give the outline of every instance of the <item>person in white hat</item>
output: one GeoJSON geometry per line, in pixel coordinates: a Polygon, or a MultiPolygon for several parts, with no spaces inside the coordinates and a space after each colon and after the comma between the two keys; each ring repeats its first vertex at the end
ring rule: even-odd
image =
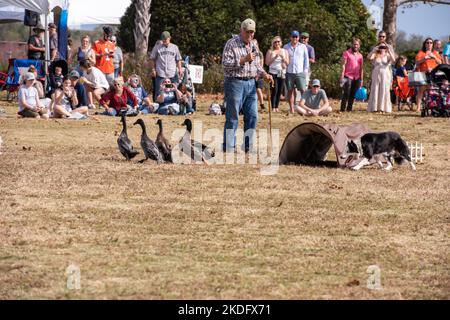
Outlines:
{"type": "Polygon", "coordinates": [[[47,111],[41,103],[37,89],[33,86],[35,79],[35,73],[27,72],[24,77],[25,84],[21,86],[19,90],[18,97],[19,110],[18,114],[23,117],[37,118],[37,119],[41,118],[48,119],[47,111]]]}
{"type": "Polygon", "coordinates": [[[314,79],[311,83],[312,88],[308,90],[302,95],[301,100],[298,107],[296,105],[296,111],[304,116],[323,116],[327,115],[333,111],[330,105],[325,91],[321,87],[319,79],[314,79]]]}

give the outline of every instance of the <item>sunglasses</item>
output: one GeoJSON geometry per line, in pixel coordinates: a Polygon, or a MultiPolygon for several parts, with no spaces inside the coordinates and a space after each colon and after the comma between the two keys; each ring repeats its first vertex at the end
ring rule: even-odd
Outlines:
{"type": "Polygon", "coordinates": [[[382,35],[383,36],[379,36],[379,38],[386,38],[386,36],[382,35]]]}
{"type": "Polygon", "coordinates": [[[277,40],[272,43],[281,43],[281,41],[277,40]]]}
{"type": "Polygon", "coordinates": [[[119,83],[114,83],[114,86],[119,87],[123,85],[119,83]]]}
{"type": "Polygon", "coordinates": [[[427,41],[426,44],[433,44],[433,42],[429,41],[427,41]]]}
{"type": "Polygon", "coordinates": [[[290,36],[293,38],[299,38],[299,36],[290,36]]]}
{"type": "Polygon", "coordinates": [[[317,85],[315,85],[311,87],[315,88],[319,88],[321,87],[317,85]]]}

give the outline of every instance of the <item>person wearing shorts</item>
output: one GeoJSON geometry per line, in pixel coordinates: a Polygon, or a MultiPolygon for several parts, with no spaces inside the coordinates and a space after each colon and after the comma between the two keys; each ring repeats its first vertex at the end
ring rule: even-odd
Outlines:
{"type": "Polygon", "coordinates": [[[291,113],[295,112],[294,106],[295,102],[295,89],[298,89],[303,94],[307,88],[307,80],[309,69],[309,60],[308,51],[306,45],[299,42],[300,33],[295,30],[291,32],[291,41],[283,47],[288,52],[289,56],[289,64],[287,68],[286,79],[286,84],[288,92],[288,99],[291,113]]]}
{"type": "Polygon", "coordinates": [[[34,118],[38,119],[41,118],[48,119],[47,111],[44,107],[40,101],[37,89],[33,85],[35,80],[35,76],[32,72],[27,72],[24,77],[25,84],[20,87],[18,94],[18,100],[19,110],[18,114],[23,117],[30,118],[34,118]]]}

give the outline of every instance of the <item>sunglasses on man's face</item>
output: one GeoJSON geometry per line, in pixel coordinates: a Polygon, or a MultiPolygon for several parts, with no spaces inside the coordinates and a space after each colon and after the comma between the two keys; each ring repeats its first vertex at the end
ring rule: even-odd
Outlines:
{"type": "Polygon", "coordinates": [[[386,36],[382,35],[380,36],[378,37],[380,38],[386,38],[386,36]]]}
{"type": "Polygon", "coordinates": [[[299,36],[291,36],[291,38],[299,38],[299,36]]]}
{"type": "Polygon", "coordinates": [[[314,86],[312,87],[314,88],[320,88],[320,86],[316,85],[314,86]]]}

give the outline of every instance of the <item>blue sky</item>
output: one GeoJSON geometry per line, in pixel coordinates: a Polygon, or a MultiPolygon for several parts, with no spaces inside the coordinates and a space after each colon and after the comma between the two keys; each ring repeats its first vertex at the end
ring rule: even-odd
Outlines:
{"type": "MultiPolygon", "coordinates": [[[[397,29],[404,31],[408,34],[419,34],[425,36],[429,36],[436,38],[448,37],[450,34],[450,5],[434,5],[432,6],[421,3],[416,5],[412,8],[405,9],[403,14],[401,8],[398,9],[397,16],[397,29]]],[[[365,5],[368,6],[373,2],[370,0],[361,0],[365,5]]],[[[382,7],[384,1],[378,0],[375,2],[382,7]]]]}

